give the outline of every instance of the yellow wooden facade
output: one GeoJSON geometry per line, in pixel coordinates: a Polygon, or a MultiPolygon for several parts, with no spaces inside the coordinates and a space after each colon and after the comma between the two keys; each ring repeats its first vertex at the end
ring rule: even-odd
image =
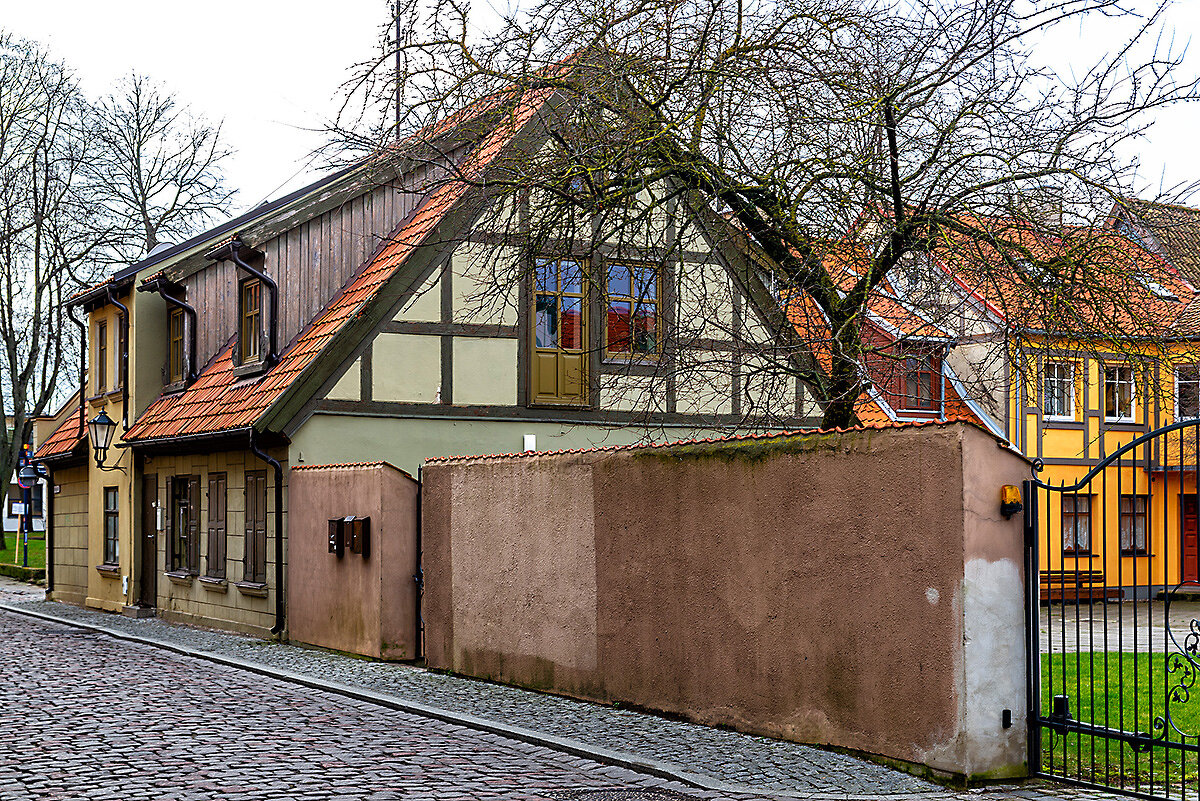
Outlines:
{"type": "MultiPolygon", "coordinates": [[[[1023,339],[1010,355],[1011,375],[1006,416],[1008,439],[1029,458],[1041,461],[1040,481],[1056,487],[1077,485],[1105,459],[1140,437],[1179,420],[1195,419],[1198,401],[1192,391],[1200,358],[1200,343],[1188,341],[1165,342],[1141,348],[1043,339],[1023,339]],[[1177,387],[1183,378],[1183,400],[1177,387]]],[[[1040,570],[1101,571],[1106,587],[1169,586],[1200,579],[1200,558],[1196,546],[1196,466],[1200,426],[1186,426],[1140,444],[1100,470],[1076,491],[1037,492],[1040,570]]]]}

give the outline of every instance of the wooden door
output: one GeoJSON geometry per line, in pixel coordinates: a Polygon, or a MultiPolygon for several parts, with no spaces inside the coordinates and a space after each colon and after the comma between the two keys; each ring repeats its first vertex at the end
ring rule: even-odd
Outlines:
{"type": "Polygon", "coordinates": [[[156,608],[158,561],[158,531],[157,527],[158,487],[156,473],[143,476],[139,575],[138,592],[138,605],[148,608],[156,608]]]}
{"type": "Polygon", "coordinates": [[[1200,544],[1197,533],[1197,495],[1181,495],[1181,577],[1184,582],[1196,583],[1200,582],[1200,544]]]}
{"type": "Polygon", "coordinates": [[[534,301],[532,312],[532,346],[530,396],[534,403],[573,405],[587,405],[587,309],[585,285],[582,262],[573,259],[543,260],[536,262],[534,301]]]}

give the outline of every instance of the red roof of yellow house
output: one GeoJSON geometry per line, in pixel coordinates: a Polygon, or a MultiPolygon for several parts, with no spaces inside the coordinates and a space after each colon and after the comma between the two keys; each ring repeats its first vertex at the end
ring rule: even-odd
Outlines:
{"type": "Polygon", "coordinates": [[[246,379],[235,376],[232,363],[233,339],[213,359],[190,386],[181,392],[163,395],[156,399],[123,438],[131,442],[201,435],[250,428],[317,359],[323,350],[350,321],[362,313],[369,303],[473,187],[472,181],[486,170],[553,93],[549,88],[530,93],[512,112],[504,122],[496,126],[459,169],[464,180],[449,181],[435,189],[393,235],[366,267],[340,292],[281,355],[280,361],[262,376],[246,379]]]}

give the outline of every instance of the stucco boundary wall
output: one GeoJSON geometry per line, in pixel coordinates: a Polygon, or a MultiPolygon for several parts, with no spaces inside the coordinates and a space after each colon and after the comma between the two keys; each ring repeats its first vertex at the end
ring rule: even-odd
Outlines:
{"type": "Polygon", "coordinates": [[[980,429],[962,422],[574,453],[432,460],[422,475],[422,553],[427,663],[429,667],[604,702],[618,702],[752,733],[852,750],[960,780],[998,779],[1026,773],[1026,725],[1022,523],[999,515],[1000,487],[1028,476],[1027,462],[980,429]]]}

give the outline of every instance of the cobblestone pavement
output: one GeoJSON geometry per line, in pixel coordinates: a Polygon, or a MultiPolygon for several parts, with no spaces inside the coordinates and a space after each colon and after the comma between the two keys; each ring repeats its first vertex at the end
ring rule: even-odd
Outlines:
{"type": "Polygon", "coordinates": [[[689,798],[894,798],[899,800],[989,798],[1105,798],[1102,794],[1032,784],[956,793],[881,766],[822,750],[430,672],[409,666],[374,662],[150,619],[136,620],[43,601],[0,580],[0,603],[155,641],[167,647],[190,650],[300,675],[319,684],[337,684],[528,729],[587,747],[663,764],[691,783],[671,781],[516,740],[421,717],[98,634],[0,612],[0,687],[15,688],[29,711],[0,717],[0,799],[100,798],[554,798],[602,801],[584,788],[641,790],[625,799],[649,799],[650,789],[679,793],[689,798]]]}

